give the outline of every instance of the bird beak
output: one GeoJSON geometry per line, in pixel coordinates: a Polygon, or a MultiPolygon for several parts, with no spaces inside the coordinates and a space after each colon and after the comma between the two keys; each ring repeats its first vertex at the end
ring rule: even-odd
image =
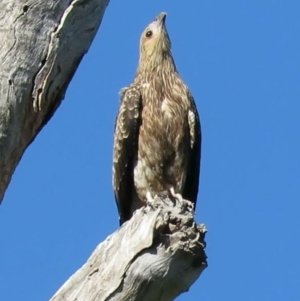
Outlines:
{"type": "Polygon", "coordinates": [[[158,21],[160,25],[164,25],[165,23],[167,13],[163,12],[159,14],[155,19],[155,21],[158,21]]]}

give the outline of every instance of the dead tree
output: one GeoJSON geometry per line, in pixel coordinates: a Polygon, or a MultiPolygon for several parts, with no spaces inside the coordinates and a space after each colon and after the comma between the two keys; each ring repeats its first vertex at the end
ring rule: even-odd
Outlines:
{"type": "MultiPolygon", "coordinates": [[[[63,99],[68,86],[83,56],[88,50],[99,27],[106,7],[110,0],[53,0],[49,1],[33,0],[24,1],[10,0],[1,0],[0,5],[0,135],[0,203],[13,173],[25,150],[53,115],[63,99]]],[[[75,300],[79,301],[98,300],[156,300],[160,301],[171,300],[190,287],[206,266],[205,246],[204,239],[205,228],[195,224],[192,212],[167,198],[157,197],[155,203],[137,211],[133,218],[98,246],[85,265],[74,274],[59,290],[51,300],[75,300]]]]}
{"type": "Polygon", "coordinates": [[[53,0],[49,1],[33,0],[24,1],[14,0],[0,0],[0,7],[0,128],[0,203],[11,178],[13,173],[25,150],[52,116],[64,97],[67,88],[82,58],[89,48],[96,33],[109,0],[53,0]]]}
{"type": "Polygon", "coordinates": [[[136,211],[132,218],[97,247],[85,264],[60,288],[50,301],[86,301],[90,300],[97,301],[171,301],[183,292],[187,291],[207,266],[206,260],[204,236],[206,231],[204,225],[198,225],[194,222],[193,211],[163,196],[156,196],[154,203],[136,211]]]}

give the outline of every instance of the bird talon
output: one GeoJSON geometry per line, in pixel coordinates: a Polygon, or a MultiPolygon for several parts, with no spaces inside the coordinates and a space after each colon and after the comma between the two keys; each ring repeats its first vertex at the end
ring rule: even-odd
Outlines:
{"type": "Polygon", "coordinates": [[[170,196],[174,199],[178,201],[177,202],[181,205],[181,208],[184,203],[184,201],[181,195],[182,194],[176,193],[175,192],[175,191],[173,187],[169,189],[170,196]]]}
{"type": "Polygon", "coordinates": [[[175,193],[175,191],[173,187],[169,189],[170,195],[172,198],[176,199],[181,206],[182,210],[183,208],[187,208],[193,210],[194,206],[193,203],[187,200],[184,200],[181,194],[179,193],[175,193]]]}
{"type": "Polygon", "coordinates": [[[154,198],[152,197],[150,192],[148,191],[146,194],[146,204],[149,206],[153,207],[154,202],[154,198]]]}

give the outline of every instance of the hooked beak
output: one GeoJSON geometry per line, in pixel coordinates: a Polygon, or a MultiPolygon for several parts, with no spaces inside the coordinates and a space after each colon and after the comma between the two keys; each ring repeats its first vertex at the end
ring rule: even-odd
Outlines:
{"type": "Polygon", "coordinates": [[[166,24],[165,23],[167,13],[165,12],[161,12],[155,19],[155,21],[157,21],[162,25],[166,24]]]}

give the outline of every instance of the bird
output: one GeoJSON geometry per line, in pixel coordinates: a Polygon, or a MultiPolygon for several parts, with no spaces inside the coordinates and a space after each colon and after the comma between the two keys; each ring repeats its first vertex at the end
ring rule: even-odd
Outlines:
{"type": "Polygon", "coordinates": [[[121,225],[130,219],[135,211],[144,206],[158,194],[166,191],[179,200],[187,200],[191,202],[195,210],[197,201],[200,172],[201,150],[201,127],[199,114],[193,97],[189,89],[179,75],[172,55],[170,38],[166,26],[166,13],[162,12],[145,28],[140,37],[139,54],[139,60],[134,79],[131,84],[120,90],[120,102],[118,112],[115,120],[113,146],[112,183],[119,216],[119,224],[121,225]]]}

